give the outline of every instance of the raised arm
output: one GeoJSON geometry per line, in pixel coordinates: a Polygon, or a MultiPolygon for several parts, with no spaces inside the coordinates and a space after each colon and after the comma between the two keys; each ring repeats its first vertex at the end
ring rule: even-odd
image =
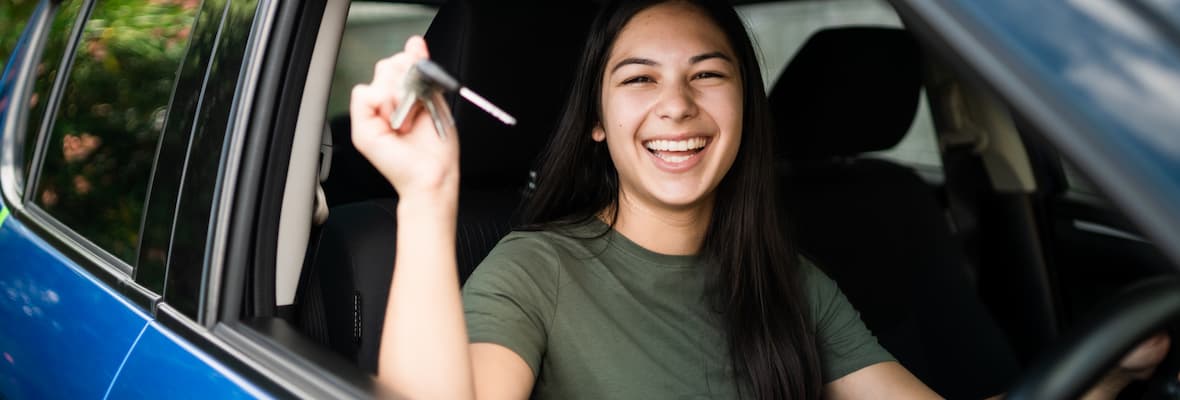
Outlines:
{"type": "Polygon", "coordinates": [[[428,50],[422,38],[416,36],[408,40],[403,51],[376,64],[372,83],[355,86],[352,93],[350,111],[353,144],[395,188],[399,196],[397,211],[397,253],[381,341],[377,379],[395,392],[410,398],[471,399],[479,392],[481,398],[526,398],[531,390],[534,378],[527,364],[513,352],[502,346],[487,344],[469,345],[460,295],[455,256],[455,245],[459,174],[458,157],[458,135],[448,135],[444,141],[438,135],[427,112],[415,112],[401,130],[393,131],[389,121],[402,96],[401,81],[414,62],[428,58],[428,50]]]}

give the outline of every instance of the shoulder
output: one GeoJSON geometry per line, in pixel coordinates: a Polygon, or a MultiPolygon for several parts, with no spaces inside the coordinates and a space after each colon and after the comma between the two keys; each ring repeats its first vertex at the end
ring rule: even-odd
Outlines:
{"type": "Polygon", "coordinates": [[[591,254],[587,247],[586,239],[558,229],[537,231],[514,231],[502,238],[475,270],[469,279],[466,286],[479,285],[489,281],[514,280],[527,280],[546,286],[558,283],[562,278],[562,269],[587,257],[591,254]]]}
{"type": "Polygon", "coordinates": [[[801,257],[798,266],[798,273],[801,290],[808,305],[813,323],[821,327],[829,323],[832,319],[846,316],[849,312],[858,319],[858,315],[849,303],[835,281],[811,261],[801,257]]]}
{"type": "Polygon", "coordinates": [[[829,299],[834,294],[838,294],[839,290],[834,281],[811,261],[806,258],[800,257],[797,268],[800,285],[808,301],[814,308],[825,299],[829,299]]]}
{"type": "Polygon", "coordinates": [[[553,262],[579,255],[584,252],[585,246],[580,239],[560,230],[545,230],[541,231],[513,231],[500,240],[481,264],[480,268],[486,265],[493,265],[503,263],[541,263],[545,261],[553,262]]]}

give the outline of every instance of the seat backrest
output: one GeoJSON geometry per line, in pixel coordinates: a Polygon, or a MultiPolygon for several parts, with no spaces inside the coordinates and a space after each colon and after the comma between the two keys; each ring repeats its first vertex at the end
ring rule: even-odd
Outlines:
{"type": "Polygon", "coordinates": [[[915,115],[921,84],[921,58],[918,46],[905,30],[888,28],[851,27],[820,31],[808,39],[771,90],[770,100],[778,128],[779,153],[788,167],[783,196],[802,252],[827,272],[837,283],[885,348],[927,385],[948,398],[982,398],[1003,392],[1017,371],[1018,363],[1006,338],[978,296],[969,278],[963,247],[952,234],[935,190],[909,168],[892,162],[858,155],[895,146],[905,135],[915,115]]]}
{"type": "MultiPolygon", "coordinates": [[[[461,176],[456,253],[461,284],[508,230],[528,179],[528,171],[540,149],[555,127],[572,82],[577,60],[594,13],[593,3],[567,4],[563,2],[459,0],[442,6],[425,36],[434,61],[453,74],[462,83],[517,117],[518,125],[509,127],[453,95],[449,99],[461,140],[461,176]]],[[[379,341],[396,252],[396,195],[345,203],[333,208],[328,220],[310,246],[297,300],[297,323],[309,334],[370,371],[376,370],[379,341]]],[[[382,193],[383,180],[371,191],[352,190],[357,193],[382,193]]],[[[333,131],[347,128],[346,121],[333,121],[333,131]]],[[[334,166],[349,162],[335,152],[334,166]]],[[[364,170],[361,158],[356,169],[364,170]]]]}

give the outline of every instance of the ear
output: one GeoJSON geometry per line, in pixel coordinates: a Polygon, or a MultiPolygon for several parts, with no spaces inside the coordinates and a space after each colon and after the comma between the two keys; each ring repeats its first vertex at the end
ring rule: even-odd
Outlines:
{"type": "Polygon", "coordinates": [[[606,136],[604,129],[602,127],[601,123],[597,123],[593,129],[591,136],[594,141],[599,142],[605,142],[606,136]]]}

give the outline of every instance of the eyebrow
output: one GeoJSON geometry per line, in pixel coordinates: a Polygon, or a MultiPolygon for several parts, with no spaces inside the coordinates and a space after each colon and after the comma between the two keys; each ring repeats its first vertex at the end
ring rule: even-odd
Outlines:
{"type": "MultiPolygon", "coordinates": [[[[620,61],[613,66],[610,73],[613,73],[622,67],[628,65],[636,64],[650,66],[658,66],[659,63],[650,59],[633,57],[629,57],[620,61]]],[[[696,64],[709,59],[719,58],[732,63],[732,58],[718,51],[706,53],[693,56],[689,60],[690,64],[696,64]]]]}

